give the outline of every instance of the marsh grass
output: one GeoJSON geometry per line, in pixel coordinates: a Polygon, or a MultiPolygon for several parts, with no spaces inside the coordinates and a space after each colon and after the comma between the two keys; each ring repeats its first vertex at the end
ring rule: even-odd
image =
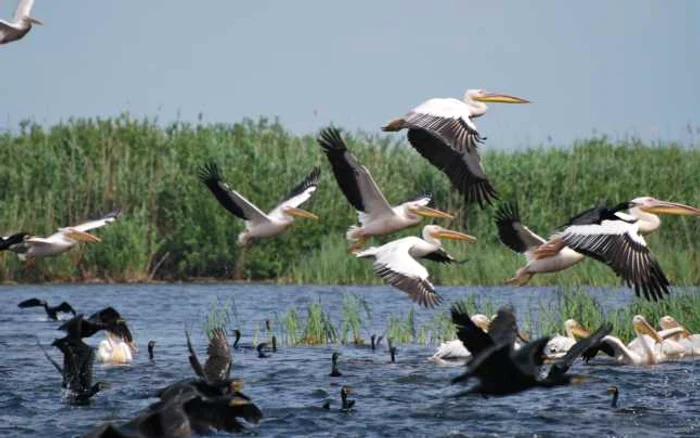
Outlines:
{"type": "Polygon", "coordinates": [[[362,298],[354,294],[343,294],[342,304],[341,342],[345,344],[350,342],[356,344],[363,344],[364,342],[361,333],[363,326],[362,311],[369,322],[371,323],[371,309],[369,303],[362,298]]]}
{"type": "Polygon", "coordinates": [[[222,329],[228,334],[238,323],[238,315],[234,298],[230,297],[223,299],[217,296],[212,302],[202,327],[208,338],[211,339],[212,332],[216,329],[222,329]]]}
{"type": "MultiPolygon", "coordinates": [[[[58,228],[122,207],[124,216],[111,226],[96,232],[105,241],[38,262],[34,268],[26,271],[14,255],[0,255],[0,281],[83,281],[97,278],[113,281],[181,280],[205,277],[232,279],[241,253],[235,239],[244,226],[221,207],[196,177],[199,166],[211,160],[218,162],[225,180],[266,211],[317,164],[322,168],[319,190],[305,207],[319,215],[320,221],[300,220],[281,237],[258,242],[246,254],[241,273],[245,279],[305,283],[379,283],[368,260],[358,260],[348,254],[343,232],[358,219],[340,191],[313,136],[293,136],[278,123],[263,119],[232,124],[178,123],[163,126],[150,119],[138,120],[126,115],[109,119],[72,119],[49,128],[23,122],[18,130],[0,133],[0,161],[13,164],[0,168],[0,220],[6,233],[21,230],[43,236],[58,228]]],[[[502,151],[490,144],[483,148],[485,168],[504,200],[518,199],[525,224],[545,237],[573,214],[606,198],[616,202],[645,194],[700,206],[700,149],[673,145],[646,145],[633,141],[612,143],[603,137],[579,142],[572,147],[502,151]]],[[[475,244],[446,243],[450,253],[470,261],[460,266],[443,266],[426,262],[436,284],[500,284],[524,262],[498,243],[491,210],[465,206],[450,189],[447,179],[405,144],[404,135],[376,136],[344,133],[350,150],[368,167],[390,202],[399,203],[419,193],[431,192],[439,208],[458,213],[456,220],[440,224],[472,233],[480,239],[475,244]]],[[[700,284],[699,221],[692,218],[668,218],[661,232],[648,239],[673,284],[700,284]]],[[[616,276],[602,264],[587,260],[563,274],[536,276],[532,285],[617,285],[616,276]]],[[[419,227],[389,237],[419,234],[419,227]]]]}

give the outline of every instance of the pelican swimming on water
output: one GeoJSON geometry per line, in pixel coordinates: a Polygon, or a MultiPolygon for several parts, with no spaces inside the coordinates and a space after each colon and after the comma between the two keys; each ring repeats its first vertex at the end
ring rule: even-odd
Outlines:
{"type": "Polygon", "coordinates": [[[52,256],[60,254],[67,251],[81,242],[89,242],[87,243],[101,242],[100,238],[87,232],[96,229],[101,228],[113,222],[119,217],[121,210],[116,210],[98,219],[93,220],[74,226],[59,228],[57,232],[45,238],[39,237],[27,237],[22,244],[11,247],[10,251],[17,253],[19,258],[23,260],[38,257],[52,256]]]}
{"type": "Polygon", "coordinates": [[[347,200],[358,212],[358,216],[361,226],[353,226],[347,231],[346,236],[348,240],[355,242],[351,250],[359,250],[370,237],[385,235],[420,224],[422,218],[442,218],[453,219],[452,215],[429,207],[431,196],[423,196],[403,203],[397,206],[391,206],[386,199],[367,168],[359,163],[353,154],[349,151],[338,130],[334,128],[327,128],[322,131],[318,140],[330,162],[336,179],[347,200]]]}
{"type": "Polygon", "coordinates": [[[34,24],[42,25],[44,23],[36,18],[29,16],[35,0],[20,0],[14,14],[12,21],[10,22],[4,20],[0,20],[0,45],[21,39],[23,37],[29,32],[34,24]]]}
{"type": "Polygon", "coordinates": [[[470,89],[466,91],[462,100],[451,98],[435,98],[425,101],[402,117],[394,119],[381,128],[385,131],[397,131],[408,128],[408,139],[412,146],[425,158],[448,176],[454,188],[462,194],[466,203],[477,202],[481,207],[497,198],[497,193],[482,169],[478,149],[479,144],[485,139],[480,136],[472,119],[484,115],[488,108],[486,103],[501,103],[518,104],[529,103],[529,100],[498,93],[489,93],[483,90],[470,89]]]}
{"type": "Polygon", "coordinates": [[[684,347],[685,356],[696,356],[700,355],[700,334],[693,334],[680,324],[676,319],[669,315],[665,315],[659,319],[659,326],[663,329],[658,333],[664,338],[666,338],[667,334],[671,332],[670,339],[678,343],[684,347]]]}
{"type": "Polygon", "coordinates": [[[309,200],[317,188],[320,169],[316,166],[309,175],[287,195],[282,202],[267,214],[263,212],[239,193],[231,188],[221,180],[218,166],[214,163],[209,163],[200,169],[199,178],[209,189],[223,207],[235,216],[245,220],[246,230],[238,235],[238,242],[242,245],[247,245],[251,240],[255,239],[275,236],[280,234],[293,224],[295,217],[318,219],[318,216],[297,207],[309,200]]]}
{"type": "Polygon", "coordinates": [[[374,272],[388,283],[397,288],[409,294],[412,300],[426,307],[433,307],[441,302],[442,298],[437,294],[433,285],[428,279],[429,275],[427,269],[418,262],[415,258],[425,258],[443,262],[453,262],[452,258],[447,256],[441,245],[440,238],[447,239],[469,241],[476,241],[475,237],[435,225],[428,225],[423,228],[422,238],[411,236],[395,240],[378,247],[372,247],[356,253],[357,258],[374,258],[374,272]]]}
{"type": "Polygon", "coordinates": [[[580,323],[573,319],[569,319],[564,322],[565,332],[565,336],[557,335],[551,338],[544,349],[545,356],[550,359],[563,357],[577,342],[577,337],[582,338],[587,338],[590,334],[580,323]]]}
{"type": "Polygon", "coordinates": [[[569,268],[588,256],[606,264],[632,288],[637,295],[650,299],[657,300],[668,294],[670,285],[656,258],[647,246],[643,236],[658,230],[662,222],[656,213],[666,214],[700,216],[700,210],[687,205],[660,200],[650,197],[639,197],[610,208],[604,205],[588,210],[572,218],[562,232],[556,234],[548,242],[521,224],[517,206],[505,205],[498,209],[496,217],[500,240],[511,249],[526,256],[527,262],[508,283],[524,285],[537,273],[556,272],[569,268]]]}
{"type": "Polygon", "coordinates": [[[99,343],[97,355],[100,361],[104,363],[117,364],[122,364],[131,363],[133,359],[132,351],[134,347],[119,336],[110,332],[106,332],[105,339],[99,343]]]}
{"type": "MultiPolygon", "coordinates": [[[[448,360],[461,360],[471,357],[471,351],[470,353],[459,338],[451,341],[442,343],[441,344],[433,355],[428,360],[438,364],[444,364],[448,360]]],[[[470,318],[474,325],[485,332],[488,332],[489,324],[489,318],[483,314],[473,314],[470,318]]]]}
{"type": "MultiPolygon", "coordinates": [[[[636,340],[626,346],[619,338],[609,335],[602,338],[600,344],[605,344],[611,348],[615,358],[618,363],[629,365],[645,365],[654,364],[665,361],[672,358],[664,352],[663,345],[664,341],[642,315],[634,315],[632,322],[634,331],[637,335],[636,340]],[[639,348],[635,348],[633,343],[638,342],[639,348]]],[[[607,351],[602,345],[598,345],[591,348],[582,355],[587,362],[596,355],[600,350],[607,351]]]]}

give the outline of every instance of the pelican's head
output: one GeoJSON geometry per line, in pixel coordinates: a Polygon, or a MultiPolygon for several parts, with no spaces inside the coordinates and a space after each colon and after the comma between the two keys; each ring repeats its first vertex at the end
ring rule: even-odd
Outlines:
{"type": "Polygon", "coordinates": [[[427,218],[437,218],[452,219],[455,217],[450,214],[430,207],[431,199],[429,196],[425,196],[418,199],[406,202],[403,204],[406,212],[409,217],[416,216],[427,218]]]}
{"type": "Polygon", "coordinates": [[[423,230],[423,236],[425,240],[436,240],[443,239],[458,240],[474,242],[476,239],[474,236],[447,229],[437,225],[426,225],[423,230]]]}
{"type": "Polygon", "coordinates": [[[575,337],[582,338],[588,337],[591,334],[579,323],[573,319],[567,319],[564,324],[565,330],[568,336],[570,334],[575,337]]]}
{"type": "Polygon", "coordinates": [[[488,330],[489,324],[490,323],[489,319],[486,315],[482,314],[474,314],[471,318],[472,322],[478,327],[485,332],[489,331],[488,330]]]}
{"type": "Polygon", "coordinates": [[[638,208],[643,211],[648,213],[661,214],[686,215],[693,216],[700,216],[700,209],[690,206],[678,203],[658,200],[652,197],[647,196],[645,197],[639,197],[630,201],[630,208],[638,208]]]}
{"type": "Polygon", "coordinates": [[[672,316],[666,315],[659,319],[659,325],[663,330],[679,327],[680,325],[672,316]]]}
{"type": "Polygon", "coordinates": [[[659,319],[659,326],[664,330],[679,328],[683,330],[681,334],[685,338],[692,336],[692,333],[691,333],[677,322],[672,316],[666,315],[659,319]]]}
{"type": "Polygon", "coordinates": [[[635,332],[639,336],[646,334],[656,341],[658,343],[663,343],[663,340],[653,328],[646,320],[643,316],[639,315],[635,315],[633,318],[633,327],[635,332]]]}
{"type": "Polygon", "coordinates": [[[320,218],[312,213],[302,209],[294,207],[283,207],[282,212],[286,215],[292,217],[296,217],[312,219],[317,220],[320,218]]]}
{"type": "Polygon", "coordinates": [[[40,20],[36,18],[29,16],[24,16],[22,19],[24,22],[31,26],[33,24],[43,25],[44,23],[40,20]]]}

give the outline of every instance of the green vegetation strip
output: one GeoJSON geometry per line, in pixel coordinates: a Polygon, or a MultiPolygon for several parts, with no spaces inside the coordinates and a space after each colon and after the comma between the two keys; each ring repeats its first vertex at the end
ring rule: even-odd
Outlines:
{"type": "MultiPolygon", "coordinates": [[[[415,309],[411,308],[403,315],[390,314],[386,321],[373,321],[371,308],[367,301],[355,294],[344,293],[340,320],[334,320],[319,298],[308,303],[305,308],[290,307],[282,315],[276,314],[269,331],[265,331],[260,339],[260,326],[265,326],[264,321],[258,321],[254,336],[254,343],[268,341],[274,334],[285,346],[343,344],[368,345],[371,334],[380,335],[396,344],[411,344],[434,345],[456,339],[456,331],[452,323],[448,306],[444,306],[428,320],[422,323],[416,321],[415,309]]],[[[557,299],[542,301],[526,308],[516,307],[516,312],[521,322],[519,330],[532,338],[564,332],[564,321],[572,317],[591,331],[605,322],[611,322],[614,328],[613,334],[627,343],[636,337],[631,325],[633,316],[639,314],[645,317],[650,324],[658,328],[658,321],[662,316],[671,315],[692,333],[700,333],[700,291],[692,290],[679,291],[666,300],[656,303],[638,299],[631,304],[617,309],[606,309],[593,297],[581,289],[557,291],[557,299]]],[[[231,317],[236,308],[233,298],[224,301],[217,299],[213,303],[205,320],[204,331],[208,333],[215,328],[225,328],[229,333],[236,328],[241,329],[239,317],[231,317]]],[[[495,315],[497,307],[491,299],[469,294],[460,300],[465,304],[470,315],[482,313],[490,317],[495,315]]]]}

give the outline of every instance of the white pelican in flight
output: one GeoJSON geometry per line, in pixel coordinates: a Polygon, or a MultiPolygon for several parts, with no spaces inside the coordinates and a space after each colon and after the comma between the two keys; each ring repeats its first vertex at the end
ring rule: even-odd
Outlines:
{"type": "Polygon", "coordinates": [[[20,0],[14,14],[12,21],[10,22],[4,20],[0,20],[0,45],[8,43],[23,38],[31,29],[33,24],[38,24],[42,26],[43,22],[30,16],[31,10],[35,0],[20,0]]]}
{"type": "Polygon", "coordinates": [[[199,178],[209,189],[221,205],[233,215],[245,221],[246,230],[238,235],[238,242],[242,245],[246,245],[253,239],[276,236],[286,230],[294,221],[294,217],[318,219],[318,216],[297,207],[309,200],[317,188],[320,169],[316,166],[309,175],[288,194],[282,202],[267,214],[263,212],[239,193],[231,188],[221,180],[218,167],[215,163],[209,163],[200,169],[199,178]]]}
{"type": "Polygon", "coordinates": [[[639,197],[611,208],[599,206],[584,212],[571,219],[567,227],[548,242],[521,224],[517,206],[511,205],[500,206],[496,216],[500,240],[514,251],[524,253],[528,263],[516,272],[516,276],[507,282],[521,285],[526,284],[534,274],[561,271],[579,262],[588,256],[606,264],[632,288],[637,295],[650,299],[657,300],[668,294],[670,285],[656,258],[647,246],[643,236],[655,231],[661,226],[661,219],[654,213],[700,216],[700,210],[683,204],[657,200],[651,197],[639,197]],[[628,215],[621,211],[628,210],[628,215]]]}
{"type": "Polygon", "coordinates": [[[672,316],[667,315],[660,318],[659,325],[662,329],[659,333],[665,339],[670,332],[670,339],[680,344],[684,349],[684,354],[687,356],[696,356],[700,355],[700,334],[693,334],[675,320],[672,316]]]}
{"type": "Polygon", "coordinates": [[[45,238],[41,237],[27,237],[22,244],[10,248],[11,251],[16,252],[21,260],[30,259],[37,257],[54,256],[67,251],[81,242],[89,242],[87,243],[101,242],[100,238],[87,232],[96,229],[101,228],[111,223],[117,219],[121,213],[121,210],[116,210],[98,219],[92,220],[75,226],[59,228],[57,232],[45,238]]]}
{"type": "Polygon", "coordinates": [[[358,216],[361,226],[352,226],[345,235],[348,240],[355,242],[351,250],[359,250],[370,237],[389,234],[419,224],[424,217],[453,219],[453,215],[428,207],[431,200],[431,196],[424,196],[403,203],[394,207],[389,204],[367,168],[359,163],[353,154],[349,151],[338,130],[332,127],[323,130],[319,136],[318,141],[328,158],[337,181],[347,200],[358,212],[358,216]]]}
{"type": "Polygon", "coordinates": [[[442,298],[437,294],[432,283],[428,280],[429,274],[426,268],[416,261],[416,258],[428,258],[436,261],[447,262],[453,261],[441,247],[440,238],[469,241],[476,241],[475,237],[435,225],[428,225],[423,228],[422,238],[411,236],[395,240],[378,247],[372,247],[355,254],[359,258],[374,258],[374,272],[388,283],[397,288],[409,294],[412,300],[426,307],[433,307],[441,302],[442,298]]]}
{"type": "Polygon", "coordinates": [[[482,116],[488,109],[486,102],[515,104],[530,103],[526,99],[474,89],[466,91],[462,100],[451,98],[435,98],[427,100],[410,111],[404,117],[393,119],[381,128],[385,131],[397,131],[408,128],[408,139],[412,146],[425,158],[448,176],[454,188],[462,194],[466,203],[477,202],[483,207],[485,203],[490,203],[499,196],[481,167],[478,146],[485,139],[480,136],[472,119],[482,116]]]}

